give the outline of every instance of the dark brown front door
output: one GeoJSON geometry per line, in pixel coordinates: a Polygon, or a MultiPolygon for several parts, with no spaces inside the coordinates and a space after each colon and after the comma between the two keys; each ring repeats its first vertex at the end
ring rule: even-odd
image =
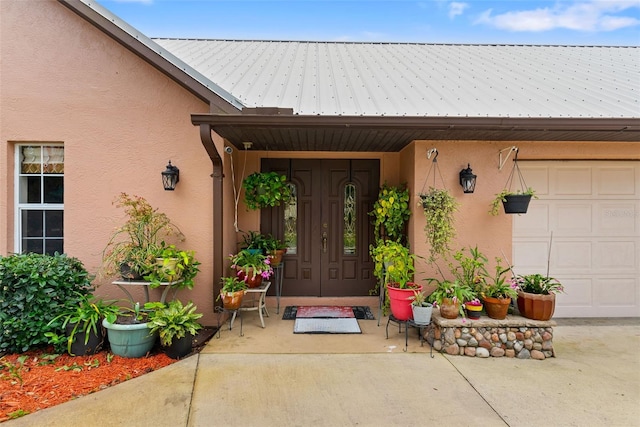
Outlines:
{"type": "Polygon", "coordinates": [[[287,175],[294,189],[295,197],[291,206],[261,210],[261,232],[273,234],[288,244],[289,248],[284,260],[283,296],[365,296],[376,286],[373,270],[368,248],[373,241],[373,232],[369,214],[377,197],[379,186],[379,161],[367,159],[344,160],[340,159],[262,159],[262,171],[275,171],[287,175]]]}

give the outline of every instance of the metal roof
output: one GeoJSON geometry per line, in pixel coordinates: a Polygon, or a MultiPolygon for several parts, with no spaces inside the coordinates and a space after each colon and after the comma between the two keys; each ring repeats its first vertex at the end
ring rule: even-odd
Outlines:
{"type": "Polygon", "coordinates": [[[450,45],[436,44],[213,40],[193,39],[152,39],[158,44],[249,107],[276,107],[293,109],[293,114],[334,116],[481,117],[504,118],[640,118],[640,47],[505,45],[450,45]]]}

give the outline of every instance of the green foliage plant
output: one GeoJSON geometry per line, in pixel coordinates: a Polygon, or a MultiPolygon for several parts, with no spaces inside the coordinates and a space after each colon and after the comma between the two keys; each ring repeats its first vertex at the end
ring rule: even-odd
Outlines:
{"type": "Polygon", "coordinates": [[[172,277],[179,279],[176,283],[172,285],[172,289],[193,289],[195,283],[194,279],[199,272],[199,266],[201,263],[195,259],[195,251],[190,251],[177,249],[175,245],[165,245],[163,241],[156,253],[156,265],[150,273],[143,278],[150,281],[150,287],[155,288],[159,287],[161,283],[172,277]],[[158,263],[157,259],[162,259],[162,264],[158,263]]]}
{"type": "Polygon", "coordinates": [[[80,304],[82,295],[87,295],[92,292],[91,277],[80,260],[63,254],[46,255],[30,253],[26,254],[16,254],[4,257],[0,255],[0,352],[25,352],[31,348],[46,345],[50,341],[44,334],[55,330],[54,325],[49,326],[49,322],[61,313],[74,309],[80,304]]]}
{"type": "Polygon", "coordinates": [[[517,297],[517,286],[512,280],[508,280],[506,274],[511,271],[511,266],[503,267],[502,264],[502,260],[496,256],[496,263],[494,276],[488,278],[488,281],[484,285],[481,292],[483,297],[489,297],[501,299],[512,298],[517,297]]]}
{"type": "Polygon", "coordinates": [[[267,256],[260,253],[253,253],[248,250],[244,249],[229,257],[232,264],[231,268],[244,273],[244,275],[252,278],[259,274],[264,278],[267,279],[273,274],[273,269],[267,256]]]}
{"type": "Polygon", "coordinates": [[[246,177],[243,181],[242,186],[245,192],[245,203],[249,210],[258,210],[258,209],[278,206],[289,203],[292,197],[292,191],[290,186],[286,180],[286,176],[273,172],[255,172],[246,177]]]}
{"type": "Polygon", "coordinates": [[[407,284],[412,281],[415,271],[415,263],[416,255],[411,253],[407,247],[398,242],[389,240],[387,241],[379,241],[377,245],[370,247],[370,253],[374,262],[374,276],[380,279],[384,279],[384,283],[393,283],[400,288],[408,288],[407,284]]]}
{"type": "Polygon", "coordinates": [[[381,188],[379,192],[378,198],[374,204],[373,210],[368,214],[374,218],[374,229],[376,237],[385,240],[392,240],[399,241],[404,238],[405,224],[409,220],[411,213],[409,206],[409,190],[403,186],[401,187],[389,186],[385,183],[381,188]]]}
{"type": "Polygon", "coordinates": [[[450,249],[449,245],[456,234],[454,224],[454,215],[458,208],[458,204],[453,196],[445,189],[438,189],[430,187],[428,192],[420,194],[418,204],[423,210],[425,216],[426,222],[424,230],[427,237],[427,241],[430,245],[430,260],[434,260],[438,256],[444,256],[450,249]]]}
{"type": "Polygon", "coordinates": [[[472,289],[456,280],[455,281],[445,280],[440,280],[431,278],[427,279],[430,283],[434,282],[438,283],[436,289],[429,295],[428,300],[438,306],[442,305],[444,300],[448,299],[458,303],[459,314],[464,318],[464,303],[472,300],[475,298],[475,294],[472,289]]]}
{"type": "Polygon", "coordinates": [[[119,272],[122,264],[127,264],[135,271],[143,275],[150,273],[155,265],[155,259],[163,241],[171,237],[181,241],[184,240],[184,235],[171,221],[167,215],[152,207],[150,203],[143,197],[121,193],[114,202],[116,207],[124,209],[127,218],[124,224],[116,228],[103,251],[103,256],[101,273],[105,275],[114,275],[119,272]]]}
{"type": "Polygon", "coordinates": [[[115,300],[107,301],[96,299],[92,296],[78,293],[79,303],[75,308],[66,308],[50,321],[47,326],[57,325],[62,321],[56,332],[46,332],[45,335],[49,338],[51,343],[56,347],[58,343],[66,341],[67,347],[67,351],[70,355],[74,355],[71,350],[77,334],[81,333],[85,333],[85,346],[88,342],[90,337],[90,333],[98,334],[98,328],[102,328],[101,323],[103,318],[119,312],[119,307],[114,305],[115,300]],[[63,334],[66,334],[65,329],[67,325],[73,325],[71,332],[62,339],[63,334]]]}
{"type": "Polygon", "coordinates": [[[522,275],[515,276],[512,280],[518,290],[523,292],[535,294],[546,295],[554,294],[564,292],[564,289],[561,283],[554,278],[537,273],[536,274],[522,275]]]}
{"type": "Polygon", "coordinates": [[[460,249],[452,255],[453,261],[449,261],[449,269],[456,280],[472,289],[479,297],[486,279],[489,275],[486,266],[488,259],[476,246],[468,248],[469,254],[467,254],[467,248],[460,249]]]}
{"type": "Polygon", "coordinates": [[[173,300],[166,304],[158,302],[145,303],[145,308],[149,313],[149,321],[147,325],[151,334],[158,333],[162,346],[170,346],[174,339],[184,338],[187,334],[196,335],[198,330],[202,328],[201,324],[196,321],[204,315],[201,313],[196,313],[197,307],[191,302],[184,305],[178,300],[173,300]]]}

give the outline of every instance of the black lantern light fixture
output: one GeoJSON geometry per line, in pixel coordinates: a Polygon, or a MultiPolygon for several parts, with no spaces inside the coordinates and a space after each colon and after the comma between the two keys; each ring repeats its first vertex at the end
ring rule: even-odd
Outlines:
{"type": "Polygon", "coordinates": [[[460,184],[462,187],[464,193],[473,193],[475,189],[477,176],[473,174],[469,163],[467,168],[460,171],[459,176],[460,180],[460,184]]]}
{"type": "Polygon", "coordinates": [[[175,190],[176,185],[179,181],[179,169],[175,166],[172,165],[170,159],[168,164],[163,172],[161,172],[163,185],[165,191],[171,191],[175,190]]]}

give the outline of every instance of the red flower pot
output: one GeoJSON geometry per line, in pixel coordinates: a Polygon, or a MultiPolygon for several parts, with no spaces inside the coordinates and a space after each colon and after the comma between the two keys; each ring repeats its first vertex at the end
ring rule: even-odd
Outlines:
{"type": "Polygon", "coordinates": [[[396,284],[388,283],[387,287],[392,315],[399,321],[405,321],[413,319],[412,303],[414,295],[414,292],[421,292],[424,286],[413,283],[408,283],[406,288],[398,288],[396,284]]]}

